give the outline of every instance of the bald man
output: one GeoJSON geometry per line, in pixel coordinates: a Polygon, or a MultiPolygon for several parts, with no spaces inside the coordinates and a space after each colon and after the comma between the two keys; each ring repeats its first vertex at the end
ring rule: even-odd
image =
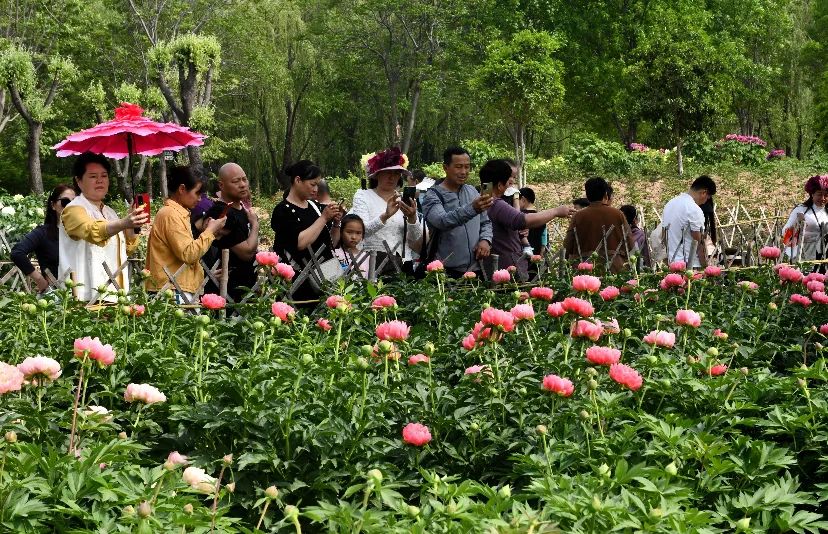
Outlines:
{"type": "MultiPolygon", "coordinates": [[[[242,287],[252,287],[256,280],[254,265],[255,256],[258,250],[259,236],[259,220],[253,210],[246,207],[245,202],[250,196],[248,179],[243,169],[237,163],[227,163],[219,169],[218,177],[219,195],[220,201],[206,212],[206,216],[227,210],[227,222],[223,232],[218,237],[206,258],[209,266],[219,257],[221,249],[230,249],[228,295],[237,303],[244,294],[242,287]]],[[[211,281],[204,292],[218,292],[211,281]]]]}

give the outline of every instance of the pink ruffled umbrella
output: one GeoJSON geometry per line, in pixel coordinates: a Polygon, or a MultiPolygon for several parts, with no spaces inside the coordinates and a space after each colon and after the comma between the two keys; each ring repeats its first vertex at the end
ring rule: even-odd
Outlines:
{"type": "MultiPolygon", "coordinates": [[[[57,157],[65,157],[90,152],[100,154],[115,159],[120,159],[134,155],[155,156],[165,151],[177,151],[189,146],[201,146],[206,136],[174,123],[160,123],[143,116],[144,111],[140,106],[129,103],[122,103],[115,111],[115,119],[97,125],[93,127],[70,135],[64,140],[52,147],[57,151],[57,157]]],[[[127,163],[129,176],[132,182],[131,161],[127,163]]]]}

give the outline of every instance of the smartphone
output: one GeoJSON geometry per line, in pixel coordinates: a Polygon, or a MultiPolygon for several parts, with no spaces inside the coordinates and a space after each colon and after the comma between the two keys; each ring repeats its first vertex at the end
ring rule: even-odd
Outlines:
{"type": "Polygon", "coordinates": [[[492,186],[492,182],[481,182],[480,190],[480,194],[483,195],[491,195],[492,186]]]}
{"type": "Polygon", "coordinates": [[[407,205],[411,200],[416,198],[417,195],[415,186],[405,186],[403,189],[402,201],[407,205]]]}
{"type": "Polygon", "coordinates": [[[232,207],[230,203],[227,203],[224,209],[218,218],[220,219],[225,217],[228,215],[229,211],[231,208],[232,207]]]}
{"type": "Polygon", "coordinates": [[[150,208],[150,198],[148,193],[138,193],[134,195],[134,201],[133,205],[137,207],[143,207],[144,212],[146,213],[148,217],[151,215],[150,208]]]}

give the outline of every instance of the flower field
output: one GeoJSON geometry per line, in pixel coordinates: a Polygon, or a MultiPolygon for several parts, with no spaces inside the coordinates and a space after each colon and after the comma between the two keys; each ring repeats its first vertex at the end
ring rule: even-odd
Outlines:
{"type": "Polygon", "coordinates": [[[437,265],[424,281],[344,286],[312,311],[278,302],[279,285],[233,314],[211,296],[198,316],[179,309],[168,299],[151,300],[138,290],[116,307],[90,311],[64,299],[38,300],[23,294],[0,293],[0,428],[5,437],[0,446],[0,530],[19,532],[664,532],[820,532],[828,529],[827,401],[824,349],[828,327],[824,277],[768,261],[758,268],[693,274],[674,264],[671,272],[619,277],[592,273],[589,264],[537,287],[519,287],[509,280],[490,288],[475,278],[447,281],[437,265]]]}

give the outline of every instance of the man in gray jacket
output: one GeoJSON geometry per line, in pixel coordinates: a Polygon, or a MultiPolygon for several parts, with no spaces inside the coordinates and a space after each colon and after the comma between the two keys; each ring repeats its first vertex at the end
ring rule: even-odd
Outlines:
{"type": "Polygon", "coordinates": [[[428,223],[437,233],[437,258],[443,261],[447,274],[453,277],[461,277],[466,271],[479,272],[480,268],[478,261],[491,254],[492,232],[491,222],[485,212],[493,204],[493,197],[488,194],[481,196],[474,187],[465,183],[468,178],[471,164],[469,152],[459,147],[450,147],[443,153],[445,179],[441,182],[428,190],[423,201],[423,213],[428,223]]]}

